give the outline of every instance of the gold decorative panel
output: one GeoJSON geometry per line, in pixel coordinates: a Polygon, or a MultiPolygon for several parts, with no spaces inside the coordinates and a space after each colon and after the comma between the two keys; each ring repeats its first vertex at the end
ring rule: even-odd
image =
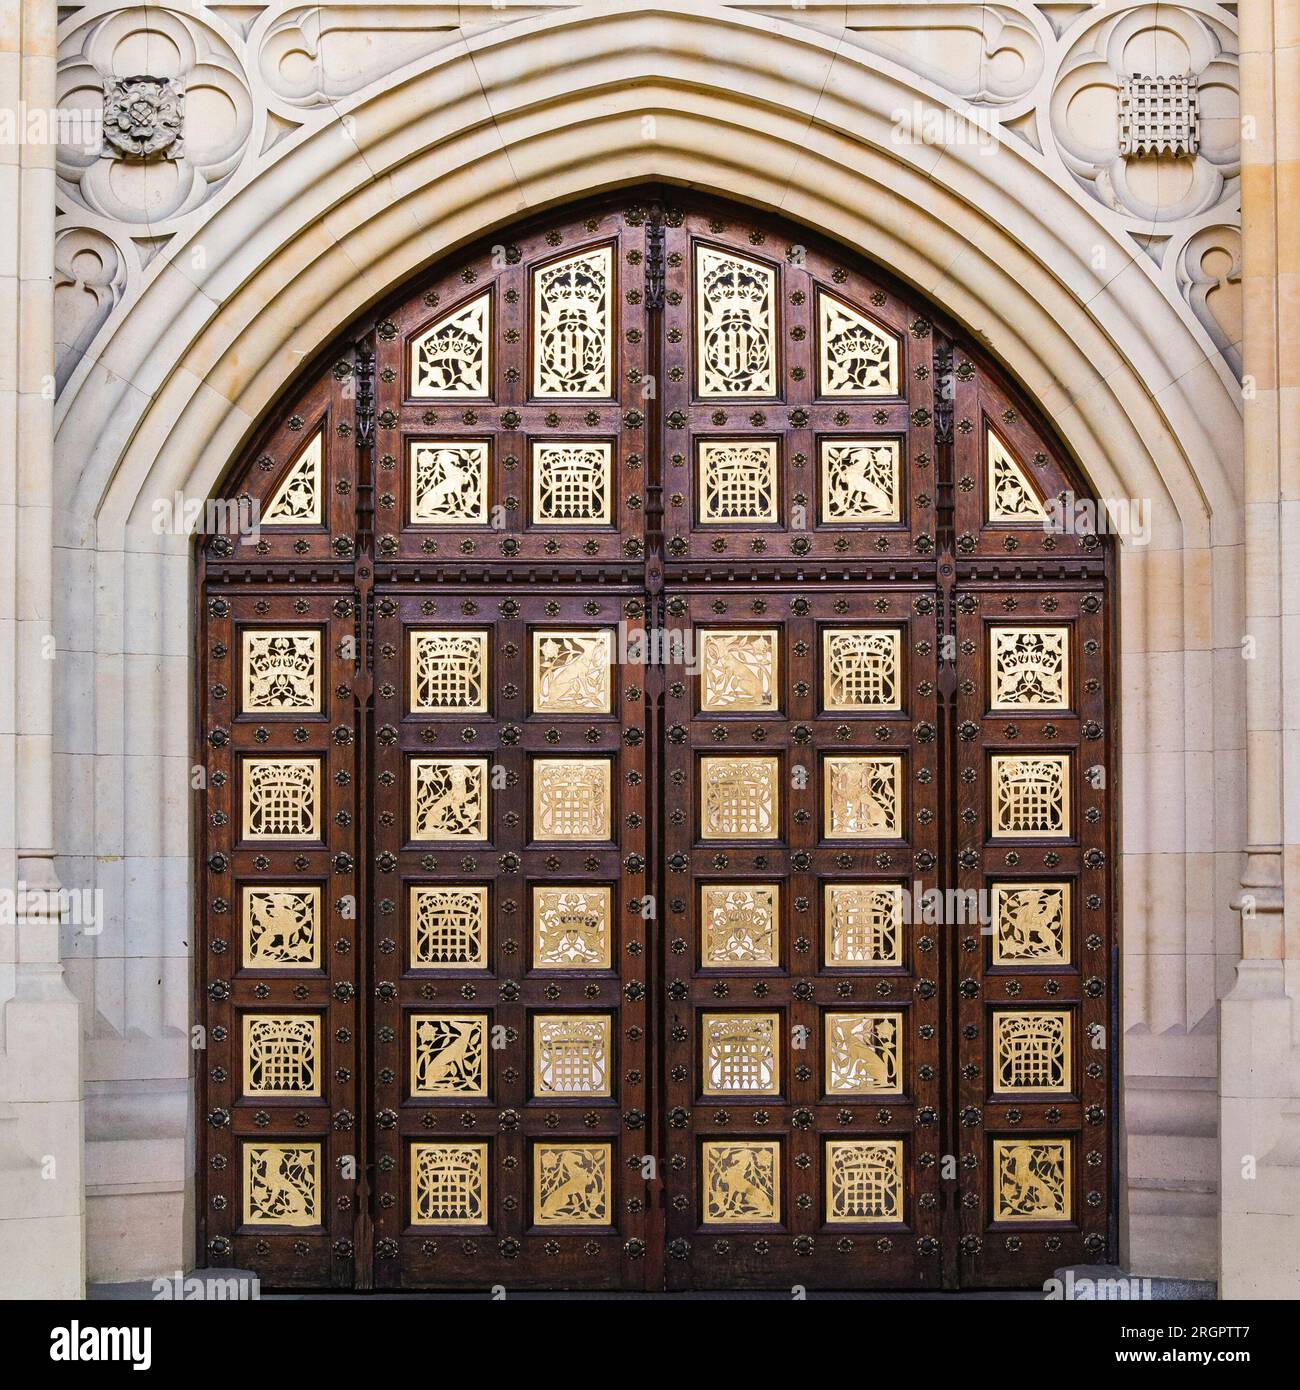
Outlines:
{"type": "Polygon", "coordinates": [[[581,443],[534,443],[532,447],[532,522],[538,525],[610,525],[612,520],[612,446],[607,442],[581,443]]]}
{"type": "Polygon", "coordinates": [[[410,762],[411,839],[416,840],[445,841],[467,840],[482,841],[489,838],[488,783],[488,760],[484,758],[415,758],[410,762]]]}
{"type": "Polygon", "coordinates": [[[698,450],[699,519],[707,523],[775,523],[779,521],[778,503],[777,446],[775,441],[705,441],[700,442],[698,450]]]}
{"type": "Polygon", "coordinates": [[[312,1097],[321,1095],[320,1017],[316,1014],[292,1015],[246,1014],[243,1021],[244,1069],[244,1087],[246,1095],[312,1097]]]}
{"type": "Polygon", "coordinates": [[[747,757],[703,757],[700,766],[702,823],[701,838],[731,840],[776,839],[779,832],[779,759],[768,756],[747,757]]]}
{"type": "Polygon", "coordinates": [[[701,244],[695,251],[696,349],[697,394],[702,397],[772,396],[776,393],[777,371],[775,273],[769,266],[701,244]]]}
{"type": "Polygon", "coordinates": [[[991,884],[993,925],[992,956],[994,964],[1068,964],[1070,960],[1070,903],[1071,887],[1068,882],[1017,882],[991,884]]]}
{"type": "Polygon", "coordinates": [[[993,1220],[1023,1222],[1067,1221],[1071,1220],[1071,1141],[1067,1139],[994,1139],[993,1147],[993,1220]]]}
{"type": "Polygon", "coordinates": [[[614,632],[608,628],[594,631],[534,631],[533,636],[533,712],[541,714],[608,714],[612,707],[612,673],[615,661],[614,632]]]}
{"type": "Polygon", "coordinates": [[[895,1223],[903,1221],[903,1141],[895,1139],[828,1139],[825,1144],[825,1220],[831,1224],[858,1223],[895,1223]]]}
{"type": "Polygon", "coordinates": [[[488,521],[489,465],[489,446],[485,441],[412,441],[409,447],[410,471],[410,521],[412,525],[431,526],[486,525],[488,521]]]}
{"type": "Polygon", "coordinates": [[[825,1085],[828,1093],[837,1095],[856,1094],[862,1095],[899,1094],[902,1089],[902,1014],[895,1012],[859,1012],[827,1013],[825,1017],[825,1085]]]}
{"type": "Polygon", "coordinates": [[[533,839],[538,840],[608,840],[611,836],[611,766],[608,759],[584,758],[539,758],[533,762],[533,839]]]}
{"type": "Polygon", "coordinates": [[[611,1020],[608,1014],[538,1014],[533,1018],[534,1094],[539,1097],[556,1096],[604,1097],[611,1095],[611,1020]]]}
{"type": "Polygon", "coordinates": [[[1039,496],[1021,466],[994,431],[989,429],[986,437],[988,477],[987,482],[988,522],[1032,522],[1044,520],[1046,514],[1039,496]]]}
{"type": "Polygon", "coordinates": [[[1065,710],[1070,704],[1069,663],[1069,628],[1061,626],[1033,627],[995,627],[990,628],[991,708],[999,709],[1065,710]]]}
{"type": "Polygon", "coordinates": [[[607,1143],[584,1144],[539,1142],[533,1146],[533,1219],[535,1225],[608,1225],[613,1223],[612,1171],[612,1146],[607,1143]]]}
{"type": "Polygon", "coordinates": [[[316,886],[259,886],[244,886],[242,891],[243,967],[250,969],[318,968],[320,964],[320,915],[321,889],[316,886]]]}
{"type": "Polygon", "coordinates": [[[259,524],[277,526],[318,526],[323,524],[323,433],[317,430],[295,458],[283,480],[261,511],[259,524]]]}
{"type": "Polygon", "coordinates": [[[488,1168],[488,1143],[481,1141],[435,1141],[412,1143],[410,1154],[411,1174],[411,1223],[417,1225],[452,1226],[484,1226],[488,1224],[489,1177],[488,1168]]]}
{"type": "Polygon", "coordinates": [[[246,630],[242,634],[243,677],[242,708],[243,712],[318,712],[321,707],[320,678],[320,631],[316,629],[289,630],[274,629],[246,630]]]}
{"type": "Polygon", "coordinates": [[[824,836],[828,839],[895,839],[901,834],[901,757],[897,755],[839,756],[826,758],[823,767],[824,795],[824,836]]]}
{"type": "Polygon", "coordinates": [[[703,1224],[780,1224],[780,1147],[778,1142],[752,1140],[743,1142],[705,1141],[702,1146],[703,1224]]]}
{"type": "Polygon", "coordinates": [[[316,840],[321,838],[320,765],[318,758],[245,758],[242,762],[243,786],[243,838],[247,840],[285,839],[294,840],[316,840]]]}
{"type": "Polygon", "coordinates": [[[411,630],[410,635],[410,708],[413,713],[485,713],[488,708],[488,632],[481,630],[411,630]]]}
{"type": "Polygon", "coordinates": [[[421,399],[434,399],[487,396],[491,394],[491,295],[486,292],[440,318],[410,343],[411,395],[421,399]]]}
{"type": "Polygon", "coordinates": [[[612,897],[610,888],[573,885],[561,887],[533,887],[533,968],[538,969],[609,969],[611,965],[611,929],[612,897]]]}
{"type": "Polygon", "coordinates": [[[779,1038],[780,1016],[775,1013],[749,1014],[724,1013],[705,1013],[702,1018],[702,1093],[706,1095],[774,1095],[780,1092],[779,1038]]]}
{"type": "Polygon", "coordinates": [[[819,345],[819,394],[823,396],[864,398],[898,395],[899,345],[895,336],[868,317],[837,298],[817,290],[819,345]]]}
{"type": "Polygon", "coordinates": [[[700,707],[702,711],[728,713],[743,712],[776,712],[779,706],[778,659],[779,630],[774,628],[750,629],[701,629],[698,634],[700,645],[700,707]]]}
{"type": "Polygon", "coordinates": [[[487,1048],[488,1014],[412,1014],[410,1018],[410,1091],[413,1096],[483,1097],[488,1094],[487,1048]]]}
{"type": "Polygon", "coordinates": [[[702,966],[706,968],[765,967],[779,965],[779,888],[775,885],[706,884],[701,890],[701,912],[702,966]]]}
{"type": "Polygon", "coordinates": [[[411,885],[409,900],[412,968],[487,968],[488,890],[486,886],[411,885]]]}
{"type": "Polygon", "coordinates": [[[900,445],[897,440],[845,439],[821,440],[819,448],[821,483],[821,518],[827,522],[872,523],[895,523],[901,520],[900,445]]]}
{"type": "Polygon", "coordinates": [[[900,666],[901,634],[898,629],[860,628],[856,629],[832,629],[823,631],[823,708],[828,711],[888,711],[901,709],[902,696],[900,666]]]}
{"type": "Polygon", "coordinates": [[[573,255],[533,271],[533,396],[540,398],[595,398],[611,396],[613,384],[612,310],[613,280],[611,249],[607,246],[573,255]]]}
{"type": "Polygon", "coordinates": [[[1070,831],[1069,782],[1069,754],[1037,754],[1033,755],[993,755],[991,762],[993,819],[992,833],[995,838],[1067,837],[1070,831]]]}
{"type": "Polygon", "coordinates": [[[243,1221],[245,1225],[307,1227],[322,1224],[321,1195],[321,1144],[300,1142],[245,1143],[243,1150],[243,1221]]]}
{"type": "Polygon", "coordinates": [[[994,1089],[998,1091],[1032,1091],[1067,1092],[1071,1090],[1071,1016],[1068,1010],[1027,1010],[993,1011],[993,1029],[994,1089]]]}
{"type": "Polygon", "coordinates": [[[826,884],[824,890],[824,923],[825,965],[830,966],[896,966],[902,964],[903,918],[903,889],[899,884],[826,884]]]}

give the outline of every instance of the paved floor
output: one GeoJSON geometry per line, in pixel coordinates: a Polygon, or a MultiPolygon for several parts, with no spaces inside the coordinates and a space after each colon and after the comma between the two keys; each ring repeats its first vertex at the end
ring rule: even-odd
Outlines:
{"type": "MultiPolygon", "coordinates": [[[[701,1293],[588,1293],[509,1291],[509,1301],[579,1300],[584,1301],[710,1301],[729,1300],[791,1302],[789,1291],[730,1290],[701,1293]]],[[[808,1291],[808,1301],[951,1301],[968,1302],[988,1300],[1045,1301],[1041,1290],[979,1291],[940,1293],[899,1291],[808,1291]]],[[[389,1301],[395,1300],[478,1301],[490,1297],[486,1290],[480,1293],[414,1292],[351,1293],[343,1292],[306,1293],[294,1292],[260,1294],[261,1299],[389,1301]]],[[[1218,1291],[1211,1282],[1153,1278],[1138,1297],[1152,1301],[1215,1300],[1218,1291]]],[[[144,1280],[112,1284],[91,1284],[87,1290],[87,1298],[96,1301],[153,1300],[156,1296],[153,1281],[144,1280]]],[[[1114,1267],[1084,1266],[1056,1272],[1060,1278],[1072,1272],[1074,1280],[1111,1281],[1133,1277],[1114,1267]]],[[[215,1281],[243,1280],[248,1287],[254,1282],[251,1271],[230,1269],[195,1271],[185,1277],[215,1281]]]]}

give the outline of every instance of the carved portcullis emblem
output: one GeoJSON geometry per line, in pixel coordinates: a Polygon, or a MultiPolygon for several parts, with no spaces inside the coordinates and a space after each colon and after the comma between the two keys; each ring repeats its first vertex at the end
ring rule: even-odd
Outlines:
{"type": "Polygon", "coordinates": [[[144,161],[162,157],[179,158],[183,152],[183,129],[185,90],[183,77],[168,78],[144,75],[104,78],[103,151],[104,156],[144,161]]]}
{"type": "Polygon", "coordinates": [[[432,968],[485,967],[487,959],[488,891],[486,886],[465,885],[413,885],[410,890],[409,909],[411,929],[411,963],[413,968],[432,968]]]}
{"type": "Polygon", "coordinates": [[[887,1222],[902,1220],[903,1211],[902,1140],[851,1139],[826,1141],[826,1219],[828,1223],[887,1222]]]}
{"type": "Polygon", "coordinates": [[[993,838],[1067,837],[1070,832],[1070,807],[1069,802],[1070,758],[1068,754],[1044,754],[1027,756],[994,755],[991,760],[993,791],[993,838]]]}
{"type": "Polygon", "coordinates": [[[488,1144],[483,1141],[461,1142],[438,1141],[413,1144],[411,1148],[411,1224],[483,1226],[488,1223],[489,1174],[488,1169],[488,1144]]]}
{"type": "Polygon", "coordinates": [[[534,766],[533,809],[534,838],[540,840],[603,840],[611,838],[611,788],[609,759],[568,759],[537,759],[534,766]]]}
{"type": "Polygon", "coordinates": [[[779,832],[779,760],[775,757],[704,757],[700,763],[702,839],[775,839],[779,832]]]}
{"type": "Polygon", "coordinates": [[[780,1020],[778,1015],[770,1013],[756,1014],[719,1013],[703,1015],[702,1093],[706,1095],[747,1094],[778,1094],[780,1089],[780,1070],[778,1046],[780,1020]]]}
{"type": "Polygon", "coordinates": [[[609,1096],[611,1092],[611,1024],[609,1014],[538,1014],[533,1019],[534,1094],[538,1096],[609,1096]]]}

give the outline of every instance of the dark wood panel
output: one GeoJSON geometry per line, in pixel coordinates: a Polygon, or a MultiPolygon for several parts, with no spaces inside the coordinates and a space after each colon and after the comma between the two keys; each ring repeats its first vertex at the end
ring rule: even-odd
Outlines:
{"type": "Polygon", "coordinates": [[[241,1261],[284,1287],[933,1287],[1033,1285],[1059,1263],[1114,1255],[1116,1009],[1113,546],[1087,529],[1086,486],[1033,407],[961,330],[879,270],[811,231],[685,191],[641,189],[536,218],[453,256],[331,345],[250,441],[221,493],[240,510],[201,550],[196,812],[202,1093],[200,1238],[209,1262],[241,1261]],[[997,785],[1030,817],[1054,758],[1067,758],[1068,833],[997,834],[997,785]],[[591,813],[595,766],[609,769],[608,833],[556,839],[533,824],[537,805],[562,828],[591,813]],[[285,764],[262,798],[276,833],[249,840],[242,821],[250,758],[285,764]],[[319,759],[318,833],[289,839],[299,761],[319,759]],[[1068,959],[1042,954],[1054,898],[1034,885],[1069,885],[1068,959]],[[244,1149],[260,1154],[251,1187],[276,1220],[245,1221],[244,1149]],[[245,709],[245,633],[262,635],[255,652],[263,708],[245,709]],[[244,961],[244,893],[252,890],[265,954],[244,961]],[[600,1074],[610,1093],[548,1091],[549,1077],[600,1074]],[[316,953],[302,959],[302,917],[316,893],[316,953]],[[736,833],[704,824],[707,781],[736,833]],[[314,640],[319,701],[297,700],[314,640]],[[320,1097],[271,1083],[314,1075],[320,1097]],[[1041,697],[1064,653],[1063,694],[1041,697]],[[952,920],[967,891],[980,920],[952,920]],[[872,823],[892,795],[896,820],[872,823]]]}

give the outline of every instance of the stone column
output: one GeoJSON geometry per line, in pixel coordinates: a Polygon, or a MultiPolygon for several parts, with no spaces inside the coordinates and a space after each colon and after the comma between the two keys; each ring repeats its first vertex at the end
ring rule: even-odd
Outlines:
{"type": "Polygon", "coordinates": [[[52,502],[54,372],[53,287],[57,7],[49,0],[0,0],[0,105],[15,137],[0,147],[0,1296],[78,1297],[84,1290],[84,1195],[79,1008],[63,979],[59,939],[63,902],[54,868],[53,777],[52,502]]]}
{"type": "Polygon", "coordinates": [[[1300,127],[1293,98],[1300,75],[1300,0],[1260,0],[1241,9],[1245,421],[1246,774],[1247,840],[1241,897],[1241,956],[1234,985],[1221,1004],[1220,1079],[1221,1218],[1220,1268],[1223,1297],[1296,1297],[1300,1284],[1300,1056],[1296,996],[1300,973],[1300,786],[1288,773],[1300,752],[1300,572],[1294,538],[1300,518],[1300,452],[1296,445],[1300,395],[1300,127]]]}

